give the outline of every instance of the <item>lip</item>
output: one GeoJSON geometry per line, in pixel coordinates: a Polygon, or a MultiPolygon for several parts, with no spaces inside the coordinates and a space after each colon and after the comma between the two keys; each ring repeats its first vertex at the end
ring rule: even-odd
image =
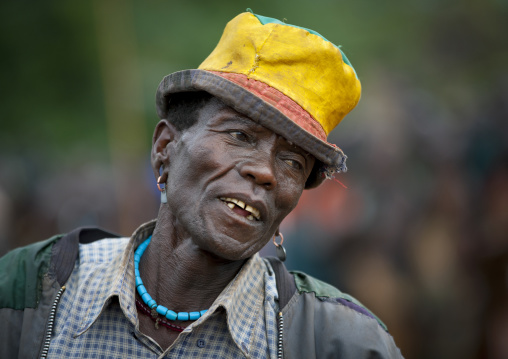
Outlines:
{"type": "MultiPolygon", "coordinates": [[[[225,193],[227,194],[222,194],[217,197],[218,201],[224,202],[219,198],[224,197],[235,198],[242,201],[247,205],[249,205],[255,208],[260,211],[259,219],[254,223],[259,223],[264,221],[266,217],[268,212],[267,207],[264,201],[250,197],[250,196],[243,193],[225,193]]],[[[253,222],[248,220],[244,218],[246,221],[253,222]]],[[[236,215],[243,218],[243,217],[239,215],[235,214],[236,215]]]]}

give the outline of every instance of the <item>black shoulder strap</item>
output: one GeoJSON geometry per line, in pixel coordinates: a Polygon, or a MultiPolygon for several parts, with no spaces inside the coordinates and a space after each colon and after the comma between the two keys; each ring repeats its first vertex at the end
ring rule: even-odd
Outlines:
{"type": "Polygon", "coordinates": [[[276,283],[279,296],[279,306],[282,310],[288,303],[295,293],[297,289],[293,275],[290,274],[283,263],[277,258],[273,257],[267,257],[266,259],[268,260],[273,268],[276,279],[276,283]]]}
{"type": "Polygon", "coordinates": [[[97,240],[105,238],[120,238],[118,234],[113,233],[94,227],[79,227],[63,236],[52,248],[52,259],[51,257],[52,269],[56,276],[57,281],[61,285],[65,284],[72,272],[76,260],[78,256],[79,248],[79,243],[91,243],[97,240]]]}

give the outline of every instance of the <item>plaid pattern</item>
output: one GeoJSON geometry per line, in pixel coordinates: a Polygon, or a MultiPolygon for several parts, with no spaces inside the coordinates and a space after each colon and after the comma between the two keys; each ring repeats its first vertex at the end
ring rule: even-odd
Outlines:
{"type": "Polygon", "coordinates": [[[273,272],[268,262],[256,254],[246,263],[236,277],[222,292],[205,315],[185,329],[171,346],[164,350],[154,341],[140,332],[135,300],[135,287],[133,254],[136,247],[151,234],[155,225],[153,221],[140,227],[131,238],[107,239],[80,246],[80,254],[73,272],[68,281],[57,311],[55,327],[49,351],[48,358],[117,358],[124,357],[155,358],[276,358],[276,316],[278,296],[273,272]]]}

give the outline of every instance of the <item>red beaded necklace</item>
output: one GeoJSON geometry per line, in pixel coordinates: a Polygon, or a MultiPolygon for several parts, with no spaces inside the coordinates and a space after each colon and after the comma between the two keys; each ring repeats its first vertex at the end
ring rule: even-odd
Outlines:
{"type": "Polygon", "coordinates": [[[161,324],[166,327],[173,331],[182,332],[185,328],[171,323],[162,318],[156,313],[155,312],[155,317],[152,310],[142,302],[138,299],[137,298],[135,299],[137,308],[144,314],[150,317],[155,323],[155,326],[157,330],[159,328],[159,324],[161,324]]]}

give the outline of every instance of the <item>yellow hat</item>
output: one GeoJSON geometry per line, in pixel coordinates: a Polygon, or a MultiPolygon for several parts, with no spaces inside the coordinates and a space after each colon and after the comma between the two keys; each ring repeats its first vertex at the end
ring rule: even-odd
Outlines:
{"type": "Polygon", "coordinates": [[[354,69],[339,48],[314,31],[285,23],[278,20],[247,12],[239,15],[228,23],[216,48],[200,66],[198,70],[184,70],[166,76],[159,85],[156,101],[159,118],[166,118],[169,98],[172,93],[188,91],[206,91],[219,98],[228,105],[309,152],[319,161],[307,183],[306,188],[315,187],[334,173],[346,171],[345,161],[346,157],[340,149],[326,140],[329,133],[356,105],[360,99],[361,86],[354,69]]]}

